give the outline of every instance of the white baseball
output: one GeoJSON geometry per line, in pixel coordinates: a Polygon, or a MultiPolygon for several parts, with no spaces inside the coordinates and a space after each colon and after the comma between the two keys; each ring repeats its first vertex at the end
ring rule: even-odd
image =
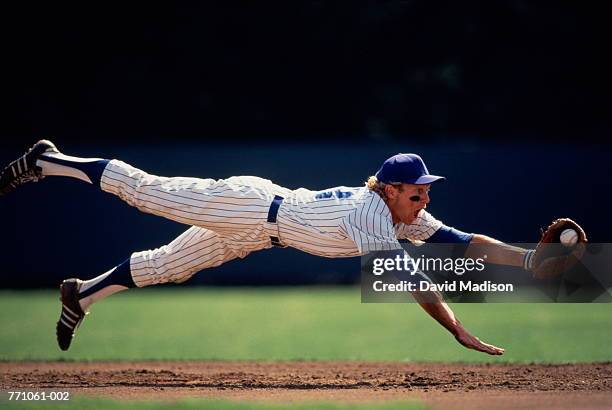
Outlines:
{"type": "Polygon", "coordinates": [[[578,235],[576,231],[573,229],[566,229],[561,233],[560,237],[560,241],[564,246],[568,247],[572,247],[576,244],[578,239],[578,235]]]}

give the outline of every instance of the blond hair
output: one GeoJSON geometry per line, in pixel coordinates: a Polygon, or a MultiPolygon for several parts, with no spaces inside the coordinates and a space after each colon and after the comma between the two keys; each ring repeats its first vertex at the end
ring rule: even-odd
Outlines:
{"type": "Polygon", "coordinates": [[[376,176],[370,176],[366,182],[366,187],[370,190],[378,194],[383,200],[387,201],[387,196],[385,190],[385,186],[389,185],[397,187],[401,192],[403,188],[402,184],[387,184],[382,182],[378,180],[376,176]]]}

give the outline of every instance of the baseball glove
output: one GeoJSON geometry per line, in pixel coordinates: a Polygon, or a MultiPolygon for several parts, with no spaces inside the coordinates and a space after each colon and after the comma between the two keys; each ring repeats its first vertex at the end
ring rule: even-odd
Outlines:
{"type": "Polygon", "coordinates": [[[583,229],[575,222],[567,217],[554,220],[542,233],[542,237],[530,257],[529,265],[534,277],[541,279],[551,278],[560,275],[573,267],[583,256],[586,248],[587,238],[583,229]],[[566,247],[560,243],[560,234],[567,229],[572,229],[576,232],[578,236],[576,244],[571,247],[566,247]]]}

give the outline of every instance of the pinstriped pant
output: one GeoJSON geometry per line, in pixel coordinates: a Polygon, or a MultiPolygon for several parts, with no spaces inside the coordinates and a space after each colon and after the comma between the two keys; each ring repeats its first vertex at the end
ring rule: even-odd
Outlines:
{"type": "Polygon", "coordinates": [[[234,177],[224,180],[203,179],[183,177],[168,178],[152,175],[117,160],[111,160],[104,171],[101,180],[101,189],[119,197],[129,204],[144,212],[160,216],[192,226],[170,243],[157,249],[132,253],[130,260],[130,267],[133,280],[138,287],[170,282],[183,282],[202,269],[218,266],[232,259],[246,257],[250,252],[271,247],[270,236],[277,236],[277,226],[267,223],[268,210],[274,195],[288,194],[289,190],[258,177],[234,177]]]}

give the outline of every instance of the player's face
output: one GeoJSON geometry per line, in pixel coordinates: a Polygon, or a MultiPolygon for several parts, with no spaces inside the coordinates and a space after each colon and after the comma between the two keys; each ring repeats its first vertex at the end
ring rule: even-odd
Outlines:
{"type": "Polygon", "coordinates": [[[391,212],[394,223],[402,222],[406,224],[412,223],[416,218],[421,210],[425,208],[430,201],[429,194],[430,184],[425,185],[403,184],[400,186],[391,186],[387,188],[387,204],[391,212]]]}

